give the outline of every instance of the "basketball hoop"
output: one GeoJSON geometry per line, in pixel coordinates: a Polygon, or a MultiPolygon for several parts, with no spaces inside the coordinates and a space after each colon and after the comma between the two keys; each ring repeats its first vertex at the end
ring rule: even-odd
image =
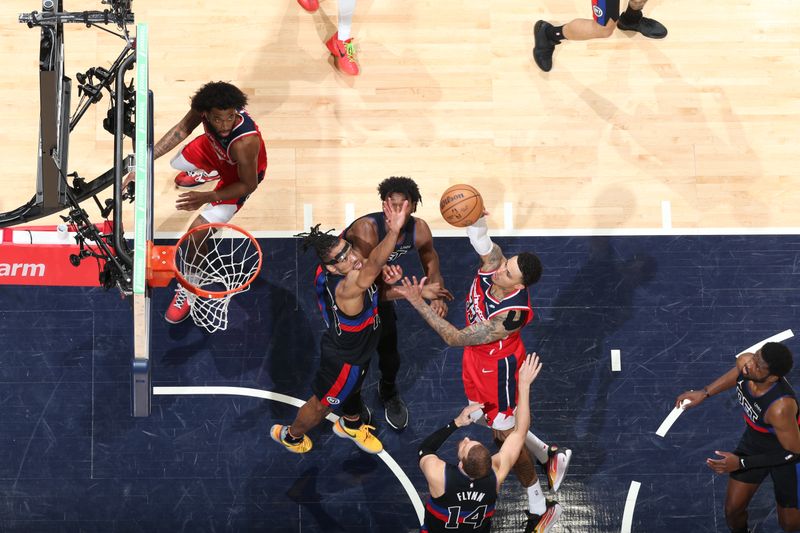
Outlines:
{"type": "Polygon", "coordinates": [[[180,285],[179,290],[184,290],[191,308],[190,314],[196,325],[203,327],[211,333],[226,329],[228,324],[227,315],[228,305],[232,296],[247,290],[258,275],[262,265],[262,251],[256,239],[246,231],[232,224],[214,223],[199,226],[188,231],[175,246],[150,246],[147,274],[148,284],[152,287],[166,287],[173,276],[180,285]]]}

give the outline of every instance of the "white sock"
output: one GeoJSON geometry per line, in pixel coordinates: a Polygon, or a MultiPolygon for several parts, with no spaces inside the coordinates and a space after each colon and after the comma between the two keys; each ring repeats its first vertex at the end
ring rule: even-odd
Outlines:
{"type": "Polygon", "coordinates": [[[531,453],[533,453],[537,460],[542,463],[546,463],[548,459],[548,453],[549,446],[536,436],[532,432],[528,431],[526,437],[526,446],[531,453]]]}
{"type": "Polygon", "coordinates": [[[171,159],[170,164],[174,169],[185,172],[189,172],[193,171],[198,170],[196,166],[187,160],[182,154],[182,150],[171,159]]]}
{"type": "Polygon", "coordinates": [[[546,512],[546,502],[544,494],[541,488],[538,478],[533,485],[527,488],[528,500],[528,509],[531,514],[541,515],[546,512]]]}
{"type": "Polygon", "coordinates": [[[353,14],[355,9],[356,0],[338,0],[338,39],[344,41],[350,39],[353,14]]]}

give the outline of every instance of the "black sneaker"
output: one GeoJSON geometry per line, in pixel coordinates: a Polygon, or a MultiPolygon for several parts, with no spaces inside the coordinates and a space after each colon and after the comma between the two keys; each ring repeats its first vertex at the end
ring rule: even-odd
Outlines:
{"type": "Polygon", "coordinates": [[[556,43],[551,40],[547,37],[546,30],[553,26],[544,20],[540,20],[535,23],[533,31],[535,40],[535,46],[533,50],[533,56],[537,65],[542,71],[549,72],[552,68],[552,58],[556,43]]]}
{"type": "Polygon", "coordinates": [[[405,403],[395,389],[388,394],[379,394],[385,408],[385,418],[388,424],[394,429],[399,431],[407,427],[409,419],[409,415],[407,407],[405,403]]]}
{"type": "Polygon", "coordinates": [[[361,423],[365,425],[372,425],[372,411],[366,403],[362,399],[361,406],[361,414],[360,412],[361,419],[361,423]]]}
{"type": "Polygon", "coordinates": [[[635,31],[640,33],[646,37],[656,39],[661,39],[667,36],[667,30],[665,26],[653,19],[641,17],[640,20],[634,23],[626,23],[623,16],[620,16],[617,25],[617,29],[628,31],[635,31]]]}
{"type": "Polygon", "coordinates": [[[544,514],[538,515],[525,511],[527,519],[524,533],[549,533],[560,517],[562,513],[562,507],[557,501],[546,501],[547,509],[544,514]]]}

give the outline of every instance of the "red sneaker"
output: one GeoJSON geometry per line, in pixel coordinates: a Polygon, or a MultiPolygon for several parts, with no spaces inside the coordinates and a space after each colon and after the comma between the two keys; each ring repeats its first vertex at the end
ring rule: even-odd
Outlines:
{"type": "Polygon", "coordinates": [[[182,322],[189,316],[191,308],[186,292],[182,287],[177,289],[176,289],[174,298],[173,299],[165,314],[165,320],[170,323],[175,324],[182,322]]]}
{"type": "Polygon", "coordinates": [[[299,5],[305,10],[309,12],[315,12],[319,8],[319,4],[318,0],[297,0],[299,5]]]}
{"type": "Polygon", "coordinates": [[[325,44],[335,59],[335,64],[338,70],[346,74],[355,76],[359,74],[359,67],[356,61],[356,50],[351,38],[346,41],[342,41],[338,39],[338,31],[325,44]]]}
{"type": "Polygon", "coordinates": [[[208,182],[217,180],[221,177],[215,169],[208,173],[202,170],[194,170],[196,171],[180,172],[175,178],[175,182],[178,187],[190,188],[198,186],[208,182]]]}

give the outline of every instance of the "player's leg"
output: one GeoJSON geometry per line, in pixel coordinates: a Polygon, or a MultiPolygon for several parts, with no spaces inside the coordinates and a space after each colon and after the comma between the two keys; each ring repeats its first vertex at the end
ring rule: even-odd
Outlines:
{"type": "Polygon", "coordinates": [[[383,450],[383,446],[379,439],[370,431],[375,428],[361,421],[361,408],[362,404],[361,393],[361,388],[369,365],[361,367],[353,365],[346,381],[339,396],[342,401],[341,407],[342,415],[333,426],[333,431],[338,437],[352,440],[357,446],[367,453],[376,454],[383,450]]]}
{"type": "Polygon", "coordinates": [[[201,135],[183,147],[169,162],[172,167],[180,172],[175,178],[176,186],[191,188],[220,178],[219,167],[220,163],[214,152],[210,142],[205,135],[201,135]]]}
{"type": "MultiPolygon", "coordinates": [[[[761,481],[755,482],[746,482],[735,479],[734,475],[741,474],[754,473],[751,471],[746,471],[739,473],[735,472],[730,475],[728,482],[724,507],[726,523],[733,533],[748,533],[747,520],[748,518],[747,507],[760,485],[761,481]]],[[[765,472],[761,478],[767,476],[765,472]]]]}
{"type": "Polygon", "coordinates": [[[338,17],[337,32],[328,40],[326,44],[329,50],[334,57],[336,67],[342,72],[349,75],[356,75],[360,72],[356,57],[355,45],[351,36],[352,19],[356,4],[356,0],[338,0],[338,17]]]}
{"type": "Polygon", "coordinates": [[[319,0],[297,0],[300,6],[305,10],[312,13],[316,11],[319,7],[319,0]]]}
{"type": "Polygon", "coordinates": [[[771,473],[777,509],[778,521],[781,528],[785,531],[800,531],[800,496],[798,488],[798,480],[800,480],[800,463],[779,466],[771,469],[771,473]]]}
{"type": "Polygon", "coordinates": [[[636,31],[647,37],[657,39],[666,37],[667,33],[667,28],[657,21],[643,16],[642,11],[647,0],[629,0],[627,9],[620,15],[617,27],[621,30],[632,31],[636,31]]]}
{"type": "Polygon", "coordinates": [[[592,6],[594,19],[575,19],[561,26],[556,26],[544,20],[537,21],[534,27],[535,46],[533,50],[533,54],[536,64],[544,71],[550,71],[552,67],[552,58],[555,47],[564,40],[585,40],[608,37],[613,34],[619,14],[619,0],[592,0],[592,6]]]}
{"type": "Polygon", "coordinates": [[[381,322],[381,329],[380,338],[377,349],[379,360],[380,377],[379,386],[379,396],[385,408],[385,418],[388,424],[395,430],[402,430],[408,425],[409,417],[407,406],[400,396],[396,381],[400,366],[400,354],[398,348],[398,339],[395,306],[393,302],[378,302],[378,312],[381,322]]]}

